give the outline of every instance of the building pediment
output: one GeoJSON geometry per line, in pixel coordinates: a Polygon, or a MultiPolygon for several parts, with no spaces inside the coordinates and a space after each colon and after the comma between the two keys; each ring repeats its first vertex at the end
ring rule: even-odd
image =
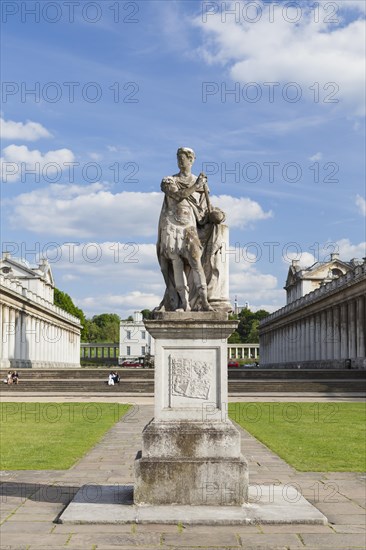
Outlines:
{"type": "Polygon", "coordinates": [[[43,282],[53,287],[55,286],[51,268],[47,260],[42,260],[37,267],[33,267],[24,259],[13,257],[8,253],[4,253],[2,258],[0,260],[0,274],[8,278],[26,279],[29,280],[42,279],[43,282]]]}

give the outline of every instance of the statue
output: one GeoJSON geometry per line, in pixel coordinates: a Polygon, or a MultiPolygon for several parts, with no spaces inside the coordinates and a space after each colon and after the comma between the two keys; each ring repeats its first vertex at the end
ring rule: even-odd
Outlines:
{"type": "Polygon", "coordinates": [[[161,188],[165,196],[160,216],[157,249],[159,262],[166,286],[165,295],[157,311],[213,311],[217,309],[231,310],[227,295],[227,270],[222,260],[222,249],[227,239],[227,226],[221,225],[225,218],[224,212],[218,208],[213,208],[210,203],[207,178],[202,172],[198,177],[190,172],[196,155],[191,148],[178,148],[177,155],[179,173],[162,179],[161,188]]]}

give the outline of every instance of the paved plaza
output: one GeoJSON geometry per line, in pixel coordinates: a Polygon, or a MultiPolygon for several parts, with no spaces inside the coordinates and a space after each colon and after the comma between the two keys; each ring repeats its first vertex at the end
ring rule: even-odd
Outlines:
{"type": "MultiPolygon", "coordinates": [[[[134,483],[134,471],[133,466],[137,451],[141,449],[141,433],[144,426],[153,416],[153,408],[148,399],[141,398],[129,414],[115,425],[93,449],[68,470],[50,471],[1,471],[2,494],[1,499],[1,549],[34,550],[45,548],[56,549],[60,548],[91,550],[119,548],[126,549],[140,548],[145,550],[184,549],[248,549],[252,550],[293,549],[341,549],[362,548],[366,547],[365,522],[366,493],[365,486],[366,475],[358,473],[304,473],[298,472],[246,432],[241,430],[242,451],[249,461],[251,484],[270,484],[295,485],[308,500],[327,516],[330,525],[276,525],[228,526],[140,525],[64,525],[57,523],[57,519],[78,490],[82,485],[128,485],[134,483]]],[[[73,400],[79,402],[85,399],[74,396],[73,400]]],[[[42,400],[34,397],[34,401],[42,400]]]]}

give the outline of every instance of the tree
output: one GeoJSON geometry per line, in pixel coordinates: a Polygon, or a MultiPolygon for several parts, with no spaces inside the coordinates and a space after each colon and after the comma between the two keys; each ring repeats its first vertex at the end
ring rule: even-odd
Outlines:
{"type": "Polygon", "coordinates": [[[237,331],[236,331],[232,333],[232,334],[228,339],[228,343],[231,344],[241,343],[241,339],[240,336],[237,331]]]}
{"type": "Polygon", "coordinates": [[[261,309],[256,312],[252,312],[249,308],[245,308],[236,316],[231,316],[231,318],[237,318],[239,322],[238,326],[235,332],[231,335],[229,339],[229,343],[259,343],[259,327],[260,321],[269,315],[268,311],[261,309]]]}
{"type": "Polygon", "coordinates": [[[86,334],[87,334],[86,327],[86,320],[84,312],[74,304],[70,296],[66,293],[60,290],[55,287],[54,290],[54,305],[59,307],[65,311],[78,318],[79,318],[82,326],[81,333],[81,340],[85,342],[86,334]]]}
{"type": "Polygon", "coordinates": [[[256,319],[252,321],[252,322],[250,331],[248,335],[248,343],[259,343],[259,325],[260,321],[257,319],[256,319]]]}
{"type": "Polygon", "coordinates": [[[152,311],[148,309],[145,309],[141,310],[141,313],[143,317],[143,319],[152,319],[152,311]]]}
{"type": "Polygon", "coordinates": [[[117,314],[107,313],[102,314],[93,316],[91,321],[97,328],[97,342],[109,342],[114,343],[119,341],[120,318],[117,314]]]}

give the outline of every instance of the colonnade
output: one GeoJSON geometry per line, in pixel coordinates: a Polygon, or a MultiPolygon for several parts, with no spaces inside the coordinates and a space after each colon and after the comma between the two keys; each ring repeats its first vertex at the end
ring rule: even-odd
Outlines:
{"type": "Polygon", "coordinates": [[[12,285],[3,280],[0,283],[1,290],[0,315],[1,338],[0,343],[0,368],[14,368],[35,367],[39,368],[62,367],[75,367],[80,366],[80,320],[72,316],[50,303],[39,303],[30,299],[12,285]]]}
{"type": "Polygon", "coordinates": [[[107,344],[103,343],[99,344],[81,343],[80,354],[81,359],[117,359],[119,355],[119,344],[107,344]]]}
{"type": "Polygon", "coordinates": [[[254,360],[258,359],[259,355],[259,344],[232,344],[228,343],[228,359],[250,359],[254,360]]]}
{"type": "Polygon", "coordinates": [[[347,366],[366,367],[366,328],[365,324],[366,306],[366,272],[365,263],[351,272],[292,303],[271,315],[260,324],[261,364],[265,366],[321,367],[334,368],[347,366]]]}

